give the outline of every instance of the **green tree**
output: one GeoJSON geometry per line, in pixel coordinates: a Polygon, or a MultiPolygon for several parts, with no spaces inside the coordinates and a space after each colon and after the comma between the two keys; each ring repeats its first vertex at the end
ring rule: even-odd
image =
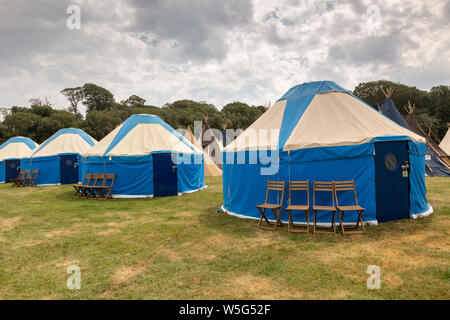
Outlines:
{"type": "Polygon", "coordinates": [[[214,128],[220,128],[224,121],[223,117],[219,111],[214,105],[203,102],[198,102],[190,100],[181,100],[165,105],[161,110],[161,118],[174,128],[187,127],[188,125],[193,126],[195,121],[204,121],[204,117],[207,116],[208,118],[209,125],[214,128]]]}
{"type": "Polygon", "coordinates": [[[221,112],[225,120],[225,124],[229,127],[236,129],[246,129],[254,122],[265,112],[265,108],[262,106],[254,107],[256,106],[250,106],[244,103],[240,102],[235,102],[225,105],[221,112]]]}
{"type": "Polygon", "coordinates": [[[100,140],[116,128],[123,120],[118,112],[100,111],[90,111],[86,116],[86,118],[82,126],[83,130],[97,140],[100,140]]]}
{"type": "Polygon", "coordinates": [[[435,112],[435,117],[440,120],[439,123],[434,126],[436,134],[437,134],[441,140],[447,132],[447,123],[450,123],[450,86],[441,85],[431,88],[429,95],[430,106],[432,107],[435,112]]]}
{"type": "Polygon", "coordinates": [[[392,86],[395,90],[393,95],[393,99],[401,114],[406,114],[404,107],[408,105],[408,100],[409,100],[416,105],[418,111],[420,110],[427,109],[427,98],[426,100],[427,93],[426,91],[420,90],[415,87],[409,86],[402,84],[384,80],[362,83],[361,83],[354,89],[353,93],[367,103],[376,109],[386,98],[381,90],[381,87],[385,89],[392,86]]]}
{"type": "Polygon", "coordinates": [[[83,103],[87,109],[87,113],[94,111],[111,110],[115,107],[115,103],[114,96],[111,92],[106,89],[91,83],[83,84],[83,103]]]}
{"type": "Polygon", "coordinates": [[[146,100],[136,95],[133,95],[128,98],[129,99],[123,100],[122,99],[121,104],[125,106],[130,108],[135,107],[144,107],[146,100]]]}
{"type": "Polygon", "coordinates": [[[67,88],[61,91],[60,93],[64,95],[68,100],[70,104],[69,111],[73,113],[76,116],[80,115],[78,108],[78,104],[83,100],[84,96],[84,91],[82,87],[76,87],[74,88],[67,88]]]}
{"type": "Polygon", "coordinates": [[[39,141],[37,132],[41,124],[41,117],[33,113],[29,112],[13,112],[6,116],[3,122],[3,126],[7,130],[9,137],[22,136],[29,137],[37,142],[43,142],[39,141]]]}
{"type": "Polygon", "coordinates": [[[0,145],[10,138],[10,136],[8,131],[1,123],[0,125],[0,145]]]}

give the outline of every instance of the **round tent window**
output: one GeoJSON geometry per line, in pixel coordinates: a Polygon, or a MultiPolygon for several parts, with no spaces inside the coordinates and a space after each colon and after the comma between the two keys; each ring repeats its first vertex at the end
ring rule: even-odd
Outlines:
{"type": "Polygon", "coordinates": [[[10,166],[10,168],[15,169],[16,168],[16,164],[15,163],[11,163],[10,166]]]}
{"type": "Polygon", "coordinates": [[[398,159],[396,155],[392,153],[390,153],[385,156],[385,165],[388,170],[393,171],[398,167],[398,159]]]}
{"type": "Polygon", "coordinates": [[[70,160],[66,160],[66,166],[72,166],[72,160],[68,159],[70,160]]]}

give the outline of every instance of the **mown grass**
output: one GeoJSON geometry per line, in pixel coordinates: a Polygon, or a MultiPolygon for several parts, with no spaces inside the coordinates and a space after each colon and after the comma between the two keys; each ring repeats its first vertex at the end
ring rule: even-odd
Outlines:
{"type": "Polygon", "coordinates": [[[179,197],[142,200],[87,201],[73,200],[71,187],[66,186],[25,189],[13,189],[8,185],[0,185],[0,298],[7,299],[417,299],[448,299],[450,290],[449,250],[450,202],[450,179],[427,179],[430,200],[437,209],[432,216],[415,221],[405,220],[369,227],[366,235],[341,237],[288,234],[285,227],[275,233],[257,231],[257,222],[250,220],[243,220],[216,212],[222,201],[221,178],[209,178],[207,190],[179,197]],[[66,285],[68,265],[78,265],[81,269],[81,290],[68,290],[66,285]],[[381,290],[368,290],[366,269],[369,265],[376,265],[381,267],[381,290]]]}

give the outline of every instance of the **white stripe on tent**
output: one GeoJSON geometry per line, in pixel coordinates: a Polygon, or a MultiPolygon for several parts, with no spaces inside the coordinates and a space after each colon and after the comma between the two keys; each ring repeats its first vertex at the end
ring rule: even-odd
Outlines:
{"type": "MultiPolygon", "coordinates": [[[[152,198],[155,196],[153,195],[110,195],[115,199],[131,199],[135,198],[140,199],[148,198],[152,198]]],[[[205,186],[205,187],[194,190],[178,193],[178,196],[180,196],[183,194],[187,194],[197,192],[205,189],[209,186],[205,186]]]]}

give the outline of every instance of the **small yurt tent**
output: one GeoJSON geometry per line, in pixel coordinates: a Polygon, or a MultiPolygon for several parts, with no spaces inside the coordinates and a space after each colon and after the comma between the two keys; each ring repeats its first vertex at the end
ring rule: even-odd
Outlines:
{"type": "Polygon", "coordinates": [[[38,145],[34,141],[29,138],[23,137],[15,137],[8,140],[0,146],[0,183],[10,182],[11,179],[17,178],[20,171],[21,163],[21,159],[29,157],[32,152],[38,145]]]}
{"type": "MultiPolygon", "coordinates": [[[[223,186],[224,201],[223,210],[231,214],[246,218],[259,218],[260,214],[255,206],[264,202],[268,180],[285,181],[287,187],[290,181],[310,180],[310,190],[312,190],[312,181],[331,181],[354,180],[359,204],[366,209],[362,219],[367,223],[374,224],[386,221],[431,214],[432,210],[426,199],[425,170],[426,139],[398,125],[375,110],[348,91],[331,81],[320,81],[307,83],[293,87],[233,142],[224,149],[223,186]]],[[[331,215],[326,212],[318,212],[318,223],[324,225],[331,224],[331,215]]],[[[289,219],[285,209],[289,198],[288,187],[286,190],[281,220],[285,222],[289,219]]],[[[304,223],[306,219],[304,213],[295,213],[293,222],[304,223]]],[[[350,204],[353,194],[342,194],[341,205],[350,204]]],[[[345,216],[344,223],[356,222],[357,216],[356,212],[345,216]]],[[[304,202],[300,194],[292,198],[293,203],[304,202]]],[[[329,200],[317,196],[318,203],[329,200]]],[[[312,209],[309,221],[313,221],[312,209]]],[[[312,206],[312,192],[310,202],[312,206]]]]}
{"type": "Polygon", "coordinates": [[[85,154],[82,161],[86,165],[87,173],[115,173],[115,179],[111,194],[115,198],[137,198],[169,196],[197,191],[204,188],[204,166],[203,153],[175,130],[158,117],[153,115],[142,114],[132,116],[125,121],[85,154]]]}
{"type": "Polygon", "coordinates": [[[66,129],[61,129],[48,139],[33,152],[30,158],[22,159],[22,169],[38,170],[36,185],[48,185],[69,184],[78,183],[83,179],[84,173],[84,169],[80,162],[81,155],[95,145],[96,141],[81,129],[71,128],[66,129]]]}

